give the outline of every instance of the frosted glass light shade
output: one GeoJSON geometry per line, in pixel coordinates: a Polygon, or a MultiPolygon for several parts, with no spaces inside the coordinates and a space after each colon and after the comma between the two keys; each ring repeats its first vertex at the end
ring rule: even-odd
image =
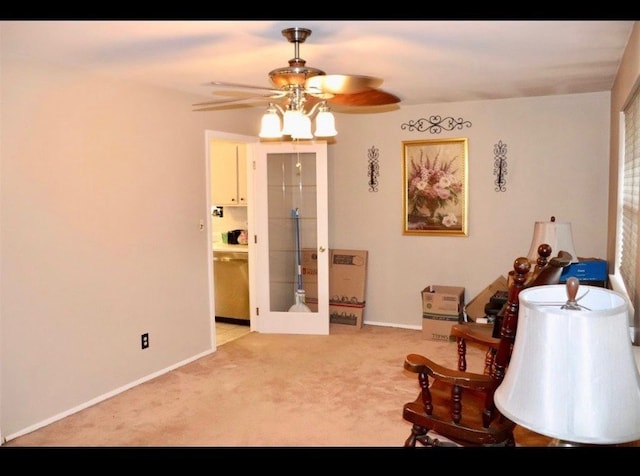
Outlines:
{"type": "Polygon", "coordinates": [[[292,132],[291,137],[294,139],[312,139],[313,137],[311,130],[311,121],[309,117],[304,114],[300,113],[296,120],[297,121],[292,132]]]}
{"type": "Polygon", "coordinates": [[[585,309],[577,310],[562,309],[561,305],[567,302],[566,285],[547,285],[529,288],[520,292],[518,325],[511,360],[503,381],[495,392],[494,401],[501,413],[514,422],[537,433],[565,441],[588,444],[617,444],[640,439],[640,378],[634,357],[628,331],[629,308],[623,296],[608,289],[590,286],[579,286],[576,301],[585,309]]]}
{"type": "Polygon", "coordinates": [[[550,222],[535,221],[533,238],[531,244],[527,257],[531,263],[536,264],[538,257],[538,246],[545,243],[551,246],[552,252],[552,256],[557,256],[560,251],[565,251],[571,254],[572,258],[571,262],[575,263],[579,262],[573,242],[571,223],[567,222],[558,222],[552,219],[550,222]]]}
{"type": "Polygon", "coordinates": [[[336,136],[338,132],[335,127],[335,119],[332,113],[328,111],[320,110],[316,117],[316,124],[315,137],[331,137],[336,136]]]}
{"type": "Polygon", "coordinates": [[[269,109],[263,116],[261,122],[261,129],[258,137],[265,138],[278,138],[282,137],[281,124],[280,117],[274,109],[269,109]]]}
{"type": "Polygon", "coordinates": [[[304,116],[300,111],[289,109],[284,112],[282,134],[292,136],[296,131],[299,126],[300,118],[304,116]]]}

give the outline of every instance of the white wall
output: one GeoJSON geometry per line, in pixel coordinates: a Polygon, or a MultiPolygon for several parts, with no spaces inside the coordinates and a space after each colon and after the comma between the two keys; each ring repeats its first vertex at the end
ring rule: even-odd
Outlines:
{"type": "Polygon", "coordinates": [[[190,105],[201,98],[146,86],[89,76],[70,69],[23,61],[10,54],[20,49],[6,35],[2,39],[2,97],[0,227],[1,256],[0,311],[1,363],[0,426],[3,438],[11,438],[180,363],[212,350],[211,315],[209,305],[211,257],[208,253],[210,235],[199,227],[207,219],[205,131],[235,127],[235,132],[248,134],[247,113],[227,113],[224,118],[212,113],[193,113],[190,105]],[[141,351],[140,336],[148,331],[151,347],[141,351]]]}
{"type": "Polygon", "coordinates": [[[330,246],[334,248],[365,249],[370,251],[364,323],[382,323],[412,327],[421,327],[421,289],[430,284],[465,286],[467,302],[495,279],[511,270],[514,259],[528,253],[535,221],[548,221],[552,215],[559,221],[571,221],[576,250],[580,257],[606,258],[606,233],[608,181],[609,93],[598,93],[402,107],[399,111],[368,115],[337,114],[338,134],[335,145],[329,147],[330,246]],[[469,152],[468,163],[469,181],[468,236],[403,236],[402,231],[402,141],[450,138],[468,137],[469,152]],[[434,134],[401,130],[401,124],[433,115],[471,121],[471,127],[434,134]],[[500,140],[507,145],[506,192],[495,192],[494,147],[500,140]],[[369,192],[367,179],[368,149],[379,148],[379,191],[369,192]]]}

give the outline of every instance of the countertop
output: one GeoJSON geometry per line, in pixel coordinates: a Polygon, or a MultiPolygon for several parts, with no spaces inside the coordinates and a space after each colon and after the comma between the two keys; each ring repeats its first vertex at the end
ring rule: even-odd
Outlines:
{"type": "Polygon", "coordinates": [[[237,252],[248,252],[248,245],[243,245],[239,244],[237,245],[221,243],[213,243],[213,251],[216,252],[222,251],[237,252]]]}

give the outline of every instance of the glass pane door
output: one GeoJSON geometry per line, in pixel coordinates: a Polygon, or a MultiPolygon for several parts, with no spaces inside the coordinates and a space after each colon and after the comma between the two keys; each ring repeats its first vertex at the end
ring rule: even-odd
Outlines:
{"type": "Polygon", "coordinates": [[[258,303],[257,328],[258,332],[328,334],[329,329],[328,306],[327,186],[326,143],[268,143],[256,145],[255,164],[257,244],[258,265],[257,270],[258,303]]]}

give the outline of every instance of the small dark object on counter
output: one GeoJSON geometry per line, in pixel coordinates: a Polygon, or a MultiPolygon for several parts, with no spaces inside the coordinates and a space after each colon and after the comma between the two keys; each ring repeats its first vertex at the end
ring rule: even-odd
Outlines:
{"type": "Polygon", "coordinates": [[[235,230],[232,230],[227,233],[228,239],[228,244],[232,244],[236,245],[240,243],[239,242],[238,239],[243,230],[239,229],[235,230]]]}

